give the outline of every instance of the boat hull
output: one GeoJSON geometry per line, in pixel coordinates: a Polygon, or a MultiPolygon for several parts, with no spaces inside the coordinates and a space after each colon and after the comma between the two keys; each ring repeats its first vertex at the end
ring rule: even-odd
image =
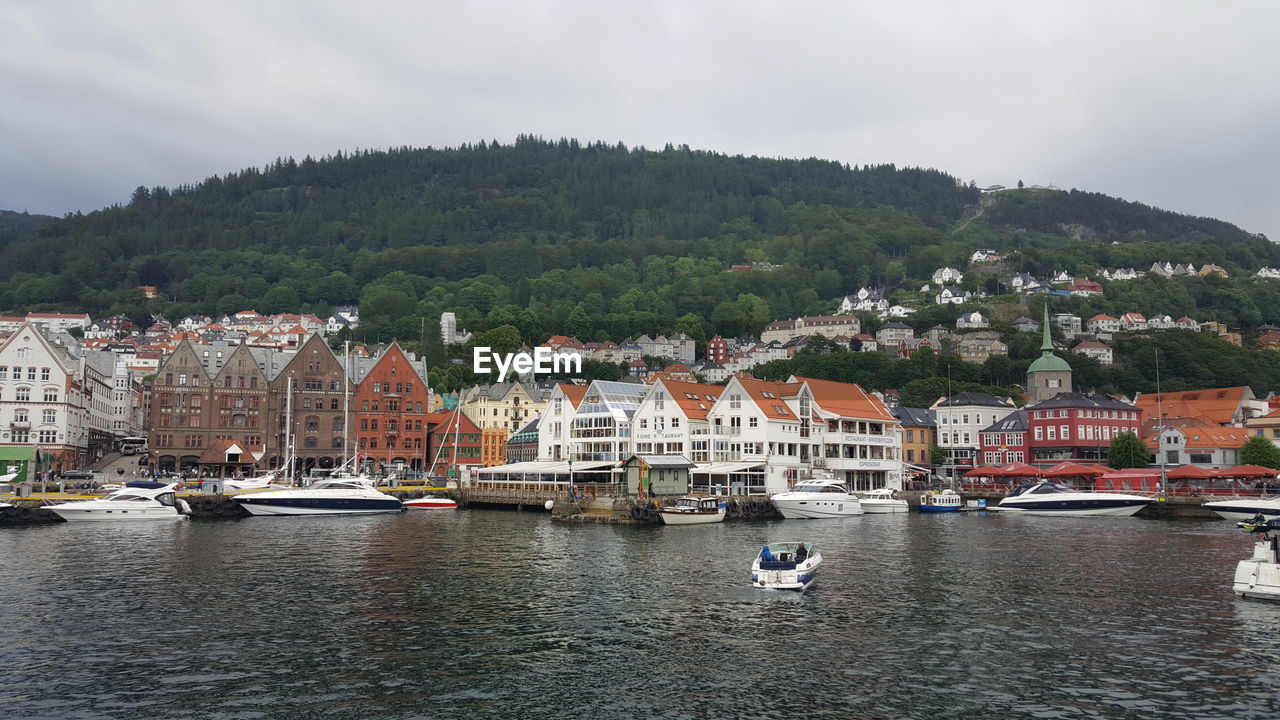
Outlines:
{"type": "Polygon", "coordinates": [[[187,515],[182,515],[175,509],[170,507],[136,508],[74,507],[70,507],[65,506],[48,506],[49,510],[63,519],[72,522],[124,522],[147,521],[170,521],[187,519],[187,515]]]}
{"type": "Polygon", "coordinates": [[[307,498],[287,499],[264,499],[260,497],[232,498],[251,514],[260,516],[281,515],[320,515],[365,514],[399,512],[403,510],[403,504],[396,500],[364,499],[311,499],[307,498]]]}
{"type": "Polygon", "coordinates": [[[404,507],[408,509],[457,509],[458,505],[455,501],[447,498],[431,497],[424,497],[403,501],[404,507]]]}
{"type": "Polygon", "coordinates": [[[1010,503],[1003,501],[996,507],[1003,512],[1043,516],[1116,517],[1127,517],[1133,515],[1151,503],[1151,498],[1116,498],[1066,501],[1052,500],[1040,500],[1022,503],[1010,503]]]}
{"type": "Polygon", "coordinates": [[[856,499],[836,501],[791,500],[774,497],[773,502],[784,519],[813,519],[836,518],[862,515],[863,511],[861,505],[856,499]]]}
{"type": "Polygon", "coordinates": [[[1280,500],[1241,499],[1233,500],[1217,501],[1206,503],[1202,507],[1212,510],[1222,518],[1233,521],[1240,521],[1249,520],[1260,514],[1269,519],[1280,518],[1280,500]]]}
{"type": "Polygon", "coordinates": [[[683,512],[660,510],[659,515],[665,525],[688,525],[709,524],[722,522],[726,516],[725,508],[720,508],[716,513],[683,512]]]}
{"type": "Polygon", "coordinates": [[[772,570],[753,567],[752,574],[752,581],[753,587],[764,589],[770,589],[800,591],[807,589],[816,579],[821,560],[819,555],[817,562],[806,563],[796,569],[772,570]]]}
{"type": "Polygon", "coordinates": [[[882,501],[867,500],[863,499],[860,503],[863,512],[869,514],[878,514],[905,513],[909,512],[909,506],[907,502],[902,500],[882,501]]]}
{"type": "Polygon", "coordinates": [[[1239,562],[1234,576],[1233,589],[1236,595],[1247,598],[1280,601],[1280,565],[1273,562],[1252,559],[1239,562]]]}

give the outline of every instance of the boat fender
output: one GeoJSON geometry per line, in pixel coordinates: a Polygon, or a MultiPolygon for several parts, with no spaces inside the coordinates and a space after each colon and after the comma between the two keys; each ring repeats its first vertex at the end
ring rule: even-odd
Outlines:
{"type": "Polygon", "coordinates": [[[177,508],[180,514],[185,515],[192,515],[192,509],[190,505],[186,500],[179,498],[177,501],[177,508]]]}
{"type": "Polygon", "coordinates": [[[762,509],[760,504],[758,500],[753,500],[748,503],[751,515],[759,515],[762,509]]]}
{"type": "Polygon", "coordinates": [[[633,506],[630,513],[632,519],[639,520],[644,518],[646,514],[645,509],[639,506],[633,506]]]}
{"type": "Polygon", "coordinates": [[[223,515],[225,511],[222,503],[214,501],[209,503],[208,510],[209,513],[215,515],[223,515]]]}
{"type": "Polygon", "coordinates": [[[0,518],[6,521],[12,521],[17,519],[18,515],[18,508],[14,507],[5,508],[0,518]]]}
{"type": "Polygon", "coordinates": [[[32,508],[27,507],[23,507],[17,509],[17,517],[24,521],[30,520],[35,514],[32,508]]]}
{"type": "Polygon", "coordinates": [[[45,507],[41,507],[36,510],[36,516],[43,519],[47,519],[54,516],[54,514],[49,508],[45,507]]]}

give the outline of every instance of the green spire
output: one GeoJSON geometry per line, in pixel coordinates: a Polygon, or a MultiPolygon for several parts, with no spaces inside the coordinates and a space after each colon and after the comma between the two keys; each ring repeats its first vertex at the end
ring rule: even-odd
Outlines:
{"type": "Polygon", "coordinates": [[[1053,348],[1049,326],[1049,321],[1048,310],[1046,301],[1043,314],[1044,318],[1042,326],[1043,334],[1043,338],[1041,350],[1052,354],[1053,348]]]}

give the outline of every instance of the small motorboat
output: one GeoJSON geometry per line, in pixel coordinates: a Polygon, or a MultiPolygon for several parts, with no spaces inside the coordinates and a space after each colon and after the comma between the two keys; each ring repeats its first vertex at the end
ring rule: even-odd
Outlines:
{"type": "Polygon", "coordinates": [[[1051,481],[1041,481],[1034,484],[1021,487],[1002,499],[998,506],[999,511],[1049,516],[1131,516],[1154,501],[1152,497],[1105,492],[1084,492],[1070,489],[1051,481]]]}
{"type": "Polygon", "coordinates": [[[818,568],[822,561],[821,554],[813,543],[793,542],[782,542],[765,545],[753,562],[751,575],[753,587],[770,589],[805,590],[815,579],[818,568]]]}
{"type": "Polygon", "coordinates": [[[410,509],[457,509],[457,502],[449,498],[428,495],[421,497],[403,501],[404,507],[410,509]]]}
{"type": "Polygon", "coordinates": [[[873,490],[857,493],[864,513],[905,513],[909,511],[909,506],[906,500],[899,498],[894,490],[890,488],[881,488],[873,490]]]}
{"type": "Polygon", "coordinates": [[[404,505],[400,499],[377,490],[370,480],[355,476],[330,476],[302,488],[284,489],[237,495],[230,498],[254,515],[311,515],[364,514],[403,511],[404,505]]]}
{"type": "Polygon", "coordinates": [[[130,483],[100,499],[74,501],[48,506],[49,510],[66,521],[126,521],[149,520],[181,520],[189,517],[191,507],[184,501],[176,497],[177,483],[168,484],[138,481],[130,483]]]}
{"type": "Polygon", "coordinates": [[[659,508],[658,513],[664,524],[671,525],[686,525],[716,523],[724,521],[726,514],[726,509],[716,497],[697,497],[689,496],[676,499],[675,505],[659,508]]]}
{"type": "Polygon", "coordinates": [[[1240,597],[1280,601],[1280,558],[1278,554],[1280,539],[1280,519],[1269,519],[1257,514],[1252,519],[1238,522],[1238,526],[1257,536],[1251,558],[1239,562],[1234,575],[1233,592],[1240,597]]]}
{"type": "Polygon", "coordinates": [[[775,494],[770,498],[785,519],[810,519],[843,517],[863,514],[863,509],[857,496],[850,493],[845,485],[833,480],[812,480],[803,482],[786,492],[775,494]]]}
{"type": "Polygon", "coordinates": [[[923,513],[934,513],[957,512],[961,511],[962,497],[952,489],[945,489],[939,492],[929,491],[920,497],[919,511],[923,513]]]}
{"type": "Polygon", "coordinates": [[[1225,519],[1239,522],[1249,520],[1259,515],[1269,519],[1280,518],[1280,498],[1263,499],[1259,498],[1241,498],[1237,499],[1217,501],[1204,503],[1203,507],[1213,511],[1225,519]]]}

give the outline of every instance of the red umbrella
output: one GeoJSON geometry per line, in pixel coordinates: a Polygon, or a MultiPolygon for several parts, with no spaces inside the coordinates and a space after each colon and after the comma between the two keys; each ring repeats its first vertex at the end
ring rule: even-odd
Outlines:
{"type": "Polygon", "coordinates": [[[1048,477],[1091,476],[1099,476],[1109,471],[1109,468],[1104,468],[1094,465],[1088,465],[1067,461],[1065,461],[1043,471],[1043,476],[1048,477]]]}
{"type": "Polygon", "coordinates": [[[1241,465],[1236,467],[1220,469],[1212,472],[1213,476],[1217,477],[1240,478],[1275,478],[1280,471],[1274,469],[1256,465],[1241,465]]]}
{"type": "Polygon", "coordinates": [[[1205,479],[1216,476],[1214,472],[1194,465],[1185,465],[1177,468],[1166,473],[1165,477],[1169,479],[1205,479]]]}
{"type": "Polygon", "coordinates": [[[992,476],[997,474],[1000,468],[994,466],[984,465],[969,470],[962,474],[962,477],[992,476]]]}
{"type": "Polygon", "coordinates": [[[991,474],[1002,477],[1040,477],[1043,473],[1040,469],[1024,463],[1015,462],[1007,464],[996,469],[991,474]]]}

